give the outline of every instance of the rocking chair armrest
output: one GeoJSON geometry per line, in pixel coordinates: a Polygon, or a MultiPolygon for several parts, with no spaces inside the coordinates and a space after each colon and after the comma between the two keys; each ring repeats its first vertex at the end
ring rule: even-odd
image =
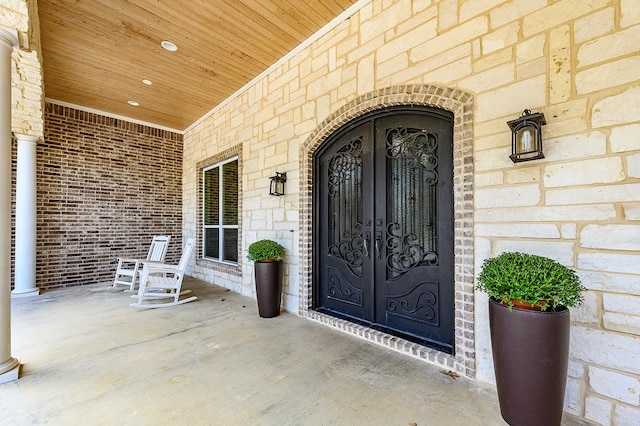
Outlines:
{"type": "Polygon", "coordinates": [[[144,259],[140,259],[126,258],[118,258],[118,261],[121,262],[126,263],[139,263],[147,260],[144,259]]]}
{"type": "Polygon", "coordinates": [[[177,266],[173,265],[148,263],[149,266],[146,269],[149,274],[168,273],[174,273],[178,272],[177,266]]]}

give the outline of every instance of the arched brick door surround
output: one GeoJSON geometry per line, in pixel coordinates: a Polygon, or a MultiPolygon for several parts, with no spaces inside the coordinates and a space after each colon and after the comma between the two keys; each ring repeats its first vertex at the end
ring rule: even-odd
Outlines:
{"type": "Polygon", "coordinates": [[[368,93],[346,104],[323,121],[301,146],[300,161],[300,300],[299,311],[300,315],[402,352],[444,366],[468,377],[475,377],[474,295],[473,216],[473,172],[472,139],[473,95],[459,90],[431,85],[405,85],[392,87],[368,93]],[[372,329],[316,312],[311,309],[313,292],[312,267],[313,244],[312,237],[312,200],[313,154],[323,141],[342,126],[357,117],[372,111],[400,105],[422,105],[444,109],[454,113],[454,133],[453,137],[454,171],[455,279],[455,355],[449,355],[372,329]]]}

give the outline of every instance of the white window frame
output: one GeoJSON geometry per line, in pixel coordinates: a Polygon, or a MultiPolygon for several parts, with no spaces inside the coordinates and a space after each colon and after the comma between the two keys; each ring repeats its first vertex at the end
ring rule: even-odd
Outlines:
{"type": "MultiPolygon", "coordinates": [[[[202,258],[208,260],[231,265],[238,265],[238,262],[224,260],[224,240],[222,231],[225,229],[239,229],[238,224],[232,225],[227,225],[223,223],[224,193],[224,180],[222,175],[223,165],[236,161],[239,167],[239,156],[235,156],[202,169],[202,204],[201,208],[202,214],[202,258]],[[205,176],[206,172],[214,168],[218,168],[218,197],[219,195],[218,209],[219,225],[205,225],[205,215],[206,192],[207,190],[205,176]],[[218,229],[219,236],[218,241],[218,252],[221,258],[206,257],[206,229],[218,229]]],[[[239,194],[239,183],[236,181],[236,190],[239,194]]],[[[238,222],[240,215],[239,208],[237,208],[238,212],[238,222]]],[[[238,245],[239,248],[239,240],[238,245]]]]}

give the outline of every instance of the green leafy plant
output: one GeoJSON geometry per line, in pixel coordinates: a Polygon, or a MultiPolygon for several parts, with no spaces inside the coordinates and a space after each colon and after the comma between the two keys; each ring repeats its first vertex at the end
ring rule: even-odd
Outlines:
{"type": "Polygon", "coordinates": [[[259,240],[251,244],[248,248],[248,253],[247,257],[250,261],[259,262],[267,260],[280,260],[285,254],[285,248],[280,244],[274,241],[266,239],[259,240]]]}
{"type": "Polygon", "coordinates": [[[533,306],[539,305],[542,311],[554,311],[567,307],[575,307],[580,305],[583,300],[582,292],[586,290],[581,284],[576,272],[553,260],[542,256],[516,252],[506,252],[494,258],[485,259],[477,279],[476,289],[486,292],[489,296],[507,305],[513,310],[514,301],[523,301],[533,306]]]}

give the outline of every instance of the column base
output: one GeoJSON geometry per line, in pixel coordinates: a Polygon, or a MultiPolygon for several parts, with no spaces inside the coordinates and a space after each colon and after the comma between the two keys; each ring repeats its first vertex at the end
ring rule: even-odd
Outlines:
{"type": "Polygon", "coordinates": [[[16,290],[14,289],[11,293],[11,298],[17,298],[30,297],[39,295],[39,290],[40,289],[36,288],[34,289],[20,290],[16,290]]]}
{"type": "Polygon", "coordinates": [[[13,381],[18,380],[19,376],[19,371],[21,366],[20,361],[14,358],[10,358],[5,364],[9,364],[10,365],[15,363],[15,366],[11,368],[7,371],[1,374],[0,375],[0,384],[1,384],[13,381]]]}

